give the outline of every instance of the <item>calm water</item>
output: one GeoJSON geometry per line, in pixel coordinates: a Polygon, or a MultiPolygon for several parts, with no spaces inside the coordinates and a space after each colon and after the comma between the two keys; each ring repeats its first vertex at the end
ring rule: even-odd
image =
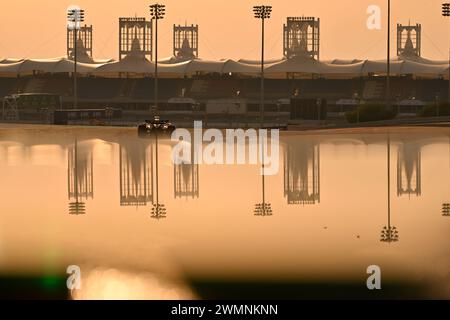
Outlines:
{"type": "Polygon", "coordinates": [[[315,133],[281,133],[278,174],[264,177],[264,198],[272,210],[272,215],[255,215],[255,205],[264,201],[260,165],[172,165],[171,154],[174,143],[169,140],[138,139],[134,129],[61,128],[40,126],[25,126],[20,128],[0,127],[0,275],[64,274],[68,265],[80,266],[82,273],[82,288],[74,293],[74,298],[198,298],[220,295],[221,289],[232,282],[243,289],[260,284],[276,284],[276,289],[264,293],[269,297],[280,291],[291,297],[308,296],[305,285],[326,295],[329,289],[347,296],[351,289],[366,295],[367,266],[381,266],[383,289],[376,297],[408,296],[409,291],[416,297],[450,297],[450,220],[442,206],[450,201],[450,129],[378,129],[352,132],[342,131],[315,133]],[[155,213],[155,202],[164,205],[165,212],[155,213]]]}

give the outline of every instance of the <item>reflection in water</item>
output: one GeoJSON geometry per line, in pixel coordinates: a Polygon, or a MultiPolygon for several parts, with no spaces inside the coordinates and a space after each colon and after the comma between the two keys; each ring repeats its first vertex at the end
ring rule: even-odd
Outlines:
{"type": "MultiPolygon", "coordinates": [[[[450,217],[450,203],[448,202],[442,204],[442,215],[445,217],[450,217]]],[[[450,135],[448,138],[449,156],[449,160],[448,158],[449,164],[449,183],[450,185],[450,135]]],[[[450,190],[450,186],[449,185],[449,190],[450,190]]]]}
{"type": "Polygon", "coordinates": [[[285,149],[284,168],[284,194],[287,199],[288,204],[315,204],[316,202],[320,203],[320,148],[319,144],[307,142],[300,142],[287,145],[285,149]]]}
{"type": "Polygon", "coordinates": [[[260,149],[261,161],[261,167],[262,187],[261,192],[262,190],[262,203],[259,203],[255,204],[254,215],[257,216],[272,216],[273,214],[271,203],[267,203],[266,201],[265,190],[265,153],[264,148],[266,141],[263,137],[261,137],[259,145],[260,149]]]}
{"type": "MultiPolygon", "coordinates": [[[[154,139],[137,139],[134,128],[40,128],[39,135],[32,129],[0,132],[1,241],[3,250],[0,273],[8,275],[17,271],[25,274],[52,267],[87,264],[101,269],[82,268],[82,288],[74,298],[186,298],[182,278],[198,290],[200,297],[210,297],[201,288],[216,290],[211,283],[221,283],[228,279],[248,279],[254,283],[309,280],[313,282],[353,284],[361,280],[367,266],[373,264],[382,265],[386,278],[410,291],[409,284],[421,286],[413,297],[426,298],[449,298],[448,222],[441,215],[449,217],[449,128],[391,129],[389,138],[385,128],[313,133],[282,133],[282,162],[279,173],[269,177],[260,175],[261,166],[241,165],[227,166],[217,165],[181,166],[174,168],[170,160],[171,142],[161,139],[157,150],[154,139]],[[170,210],[171,217],[156,223],[149,217],[152,206],[162,201],[170,210]],[[68,193],[74,214],[84,212],[84,201],[90,218],[73,221],[69,215],[60,215],[60,207],[67,208],[68,193]],[[271,214],[271,207],[277,213],[267,221],[256,221],[252,211],[262,216],[271,214]],[[22,216],[31,206],[37,209],[25,221],[22,216]],[[401,192],[412,195],[411,199],[397,197],[399,185],[401,192]],[[201,169],[202,197],[197,199],[201,169]],[[180,201],[180,197],[195,197],[194,201],[180,201]],[[316,203],[302,206],[302,215],[296,214],[301,204],[316,203]],[[426,191],[416,198],[418,189],[426,191]],[[398,165],[403,179],[398,180],[398,165]],[[120,203],[111,198],[120,197],[120,203]]],[[[384,299],[389,293],[387,284],[381,294],[384,299]]],[[[342,296],[347,297],[348,291],[342,288],[342,296]]]]}
{"type": "Polygon", "coordinates": [[[404,143],[399,146],[398,150],[397,169],[397,193],[399,197],[405,195],[411,196],[413,194],[417,196],[421,196],[421,146],[416,143],[404,143]]]}
{"type": "Polygon", "coordinates": [[[194,299],[195,297],[191,290],[181,282],[171,281],[160,276],[149,272],[135,273],[114,269],[96,268],[84,272],[81,289],[72,291],[72,299],[77,300],[157,300],[183,300],[194,299]]]}
{"type": "Polygon", "coordinates": [[[152,148],[148,148],[148,145],[143,140],[130,140],[125,143],[120,145],[119,151],[120,185],[120,206],[146,206],[148,202],[153,202],[153,177],[152,173],[153,169],[153,155],[152,148]]]}
{"type": "Polygon", "coordinates": [[[69,203],[69,214],[79,215],[86,213],[85,204],[83,200],[93,199],[93,157],[91,148],[84,145],[80,148],[76,139],[74,145],[68,148],[68,194],[69,200],[75,200],[69,203]]]}
{"type": "Polygon", "coordinates": [[[165,205],[159,202],[159,144],[158,133],[156,133],[155,136],[155,151],[156,149],[155,156],[155,184],[156,198],[156,202],[153,202],[152,210],[151,211],[151,218],[158,220],[166,218],[166,210],[165,205]]]}
{"type": "Polygon", "coordinates": [[[387,141],[387,204],[388,208],[387,221],[388,222],[387,226],[384,226],[381,232],[381,237],[380,241],[389,243],[393,242],[397,242],[399,240],[399,236],[397,228],[391,224],[391,175],[390,162],[391,144],[390,137],[388,134],[387,141]]]}
{"type": "Polygon", "coordinates": [[[191,144],[191,158],[190,163],[184,163],[174,165],[174,195],[175,199],[184,197],[189,198],[187,197],[198,198],[199,196],[199,165],[194,163],[196,148],[194,148],[194,144],[191,144]]]}

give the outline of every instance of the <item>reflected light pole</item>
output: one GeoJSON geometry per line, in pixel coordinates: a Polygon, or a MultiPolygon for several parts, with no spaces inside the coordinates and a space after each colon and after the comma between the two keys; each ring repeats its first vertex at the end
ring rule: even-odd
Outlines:
{"type": "Polygon", "coordinates": [[[73,37],[74,55],[74,59],[73,92],[73,109],[77,109],[78,104],[77,81],[77,42],[78,38],[77,34],[82,22],[84,22],[84,10],[77,8],[79,9],[69,9],[67,13],[67,17],[68,23],[69,28],[73,28],[73,37]]]}
{"type": "Polygon", "coordinates": [[[166,209],[164,204],[160,204],[159,201],[159,157],[158,150],[159,152],[158,145],[158,133],[156,133],[155,136],[156,146],[156,150],[155,154],[156,158],[156,180],[155,178],[156,186],[155,190],[156,192],[156,203],[153,204],[151,214],[151,218],[159,220],[165,218],[166,218],[166,209]]]}
{"type": "MultiPolygon", "coordinates": [[[[442,215],[445,217],[450,217],[450,203],[448,202],[442,204],[442,215]]],[[[449,137],[449,176],[450,174],[450,135],[449,137]]],[[[450,178],[449,181],[450,183],[450,178]]]]}
{"type": "Polygon", "coordinates": [[[388,209],[388,225],[383,227],[381,232],[381,236],[380,241],[390,243],[399,241],[399,236],[398,231],[396,227],[391,225],[391,202],[390,189],[391,191],[390,184],[391,186],[390,179],[390,172],[391,174],[390,165],[390,154],[391,150],[390,141],[390,137],[388,134],[387,143],[387,172],[388,178],[387,193],[388,199],[387,197],[388,209]]]}
{"type": "Polygon", "coordinates": [[[254,6],[253,10],[255,19],[261,19],[262,27],[261,32],[262,30],[261,53],[261,81],[260,104],[260,128],[262,128],[264,123],[264,51],[265,27],[265,23],[264,23],[266,19],[270,19],[270,17],[272,10],[272,6],[259,5],[261,6],[254,6]]]}
{"type": "Polygon", "coordinates": [[[155,111],[158,112],[158,20],[163,19],[165,14],[165,5],[156,3],[157,4],[154,4],[150,5],[150,10],[151,18],[155,23],[155,58],[154,65],[155,63],[154,76],[154,89],[155,107],[155,111]]]}
{"type": "Polygon", "coordinates": [[[255,207],[254,212],[255,216],[272,216],[273,214],[272,208],[270,203],[266,203],[265,192],[265,167],[264,148],[264,144],[265,142],[263,138],[261,138],[260,147],[261,156],[262,164],[262,196],[262,203],[259,203],[255,205],[255,207]]]}

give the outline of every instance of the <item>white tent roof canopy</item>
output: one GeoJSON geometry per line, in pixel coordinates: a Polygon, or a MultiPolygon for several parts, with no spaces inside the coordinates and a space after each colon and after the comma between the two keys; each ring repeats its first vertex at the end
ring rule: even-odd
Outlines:
{"type": "MultiPolygon", "coordinates": [[[[341,60],[337,59],[327,62],[319,61],[306,57],[298,57],[291,59],[282,59],[274,60],[265,64],[265,73],[269,76],[292,73],[327,75],[362,76],[370,74],[383,75],[387,73],[387,64],[385,60],[341,60]]],[[[232,59],[216,61],[194,59],[182,62],[164,63],[158,64],[158,71],[160,75],[175,76],[184,76],[199,73],[219,73],[223,74],[234,73],[257,75],[261,72],[260,64],[249,60],[242,60],[236,61],[232,59]]],[[[0,74],[10,74],[15,75],[31,73],[35,71],[46,73],[69,73],[74,71],[74,62],[64,57],[49,59],[6,59],[0,60],[0,74]]],[[[101,63],[78,63],[78,72],[82,74],[95,74],[99,75],[106,74],[131,73],[136,74],[153,74],[155,67],[154,63],[138,55],[130,55],[120,61],[105,61],[101,63]]],[[[438,77],[447,76],[449,69],[448,63],[444,63],[422,59],[403,60],[395,57],[391,63],[390,69],[392,75],[400,75],[409,74],[438,77]]]]}

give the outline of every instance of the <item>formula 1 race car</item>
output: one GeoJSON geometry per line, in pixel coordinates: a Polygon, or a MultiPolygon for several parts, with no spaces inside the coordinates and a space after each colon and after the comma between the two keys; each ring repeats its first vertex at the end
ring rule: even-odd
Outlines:
{"type": "Polygon", "coordinates": [[[158,117],[160,116],[155,116],[153,120],[145,120],[144,123],[140,124],[138,127],[138,135],[141,137],[145,137],[154,134],[168,135],[172,134],[172,132],[176,130],[176,128],[172,123],[167,120],[162,120],[158,117]]]}

